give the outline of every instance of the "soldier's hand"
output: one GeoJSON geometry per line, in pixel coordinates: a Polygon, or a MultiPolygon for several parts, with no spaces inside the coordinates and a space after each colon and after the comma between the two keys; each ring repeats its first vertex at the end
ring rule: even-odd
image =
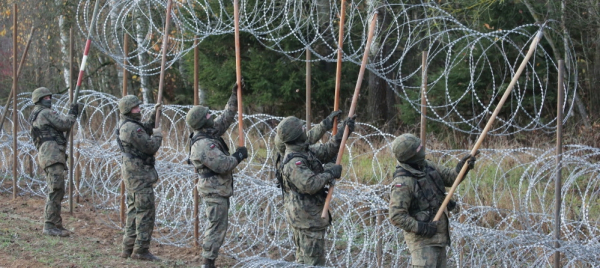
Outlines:
{"type": "Polygon", "coordinates": [[[238,147],[234,153],[231,155],[237,160],[238,164],[243,160],[247,158],[248,156],[247,148],[243,146],[239,147],[238,147]]]}
{"type": "Polygon", "coordinates": [[[73,116],[78,117],[80,114],[82,109],[80,109],[80,107],[82,108],[83,106],[83,104],[77,103],[72,103],[69,110],[68,114],[75,115],[73,116]]]}
{"type": "Polygon", "coordinates": [[[346,126],[348,126],[349,131],[348,136],[350,136],[354,130],[355,128],[355,121],[356,115],[351,116],[353,117],[347,118],[344,122],[344,124],[340,125],[336,134],[335,138],[339,143],[342,140],[344,131],[346,126]]]}
{"type": "Polygon", "coordinates": [[[459,173],[463,167],[466,162],[468,166],[467,169],[467,173],[472,169],[474,168],[474,164],[476,160],[476,157],[479,153],[479,151],[476,151],[475,156],[467,155],[460,160],[457,165],[455,169],[456,172],[459,173]]]}
{"type": "Polygon", "coordinates": [[[152,135],[155,136],[162,137],[162,130],[160,126],[158,128],[154,128],[152,131],[152,135]]]}
{"type": "Polygon", "coordinates": [[[330,165],[330,166],[326,168],[324,172],[330,173],[333,177],[334,178],[340,178],[342,173],[342,167],[341,165],[333,164],[335,165],[330,165]]]}
{"type": "Polygon", "coordinates": [[[336,118],[338,118],[339,121],[339,117],[342,112],[342,110],[337,110],[339,111],[334,111],[322,121],[323,126],[324,126],[326,130],[332,129],[334,120],[336,118]]]}
{"type": "Polygon", "coordinates": [[[437,221],[435,222],[418,222],[418,226],[416,234],[422,236],[429,238],[433,237],[437,232],[437,221]]]}
{"type": "MultiPolygon", "coordinates": [[[[238,89],[238,85],[236,81],[233,86],[231,90],[232,90],[232,94],[237,94],[238,89]]],[[[242,91],[245,91],[246,89],[243,77],[241,80],[241,85],[242,83],[241,87],[242,91]]]]}

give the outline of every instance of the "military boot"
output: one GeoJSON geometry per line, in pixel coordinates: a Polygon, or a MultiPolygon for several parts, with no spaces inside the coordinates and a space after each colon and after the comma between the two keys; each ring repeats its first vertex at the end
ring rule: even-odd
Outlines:
{"type": "Polygon", "coordinates": [[[205,268],[216,268],[215,265],[215,260],[213,259],[204,258],[204,262],[202,266],[200,267],[205,268]]]}
{"type": "Polygon", "coordinates": [[[155,256],[146,249],[143,249],[139,250],[134,250],[132,254],[131,255],[131,259],[142,260],[158,262],[162,261],[161,260],[161,259],[155,256]]]}
{"type": "Polygon", "coordinates": [[[56,228],[60,230],[61,232],[66,233],[66,236],[68,236],[72,233],[70,231],[62,226],[62,224],[58,224],[60,225],[56,225],[56,228]]]}
{"type": "Polygon", "coordinates": [[[44,227],[43,232],[44,235],[52,236],[56,236],[65,237],[69,236],[69,234],[68,232],[64,232],[61,230],[55,227],[44,227]]]}
{"type": "Polygon", "coordinates": [[[123,249],[123,250],[120,255],[121,258],[128,258],[132,255],[133,251],[133,249],[123,249]]]}

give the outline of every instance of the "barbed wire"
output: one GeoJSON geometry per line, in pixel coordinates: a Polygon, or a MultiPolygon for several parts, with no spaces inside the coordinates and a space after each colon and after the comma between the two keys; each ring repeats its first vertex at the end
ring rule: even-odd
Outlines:
{"type": "MultiPolygon", "coordinates": [[[[517,148],[513,149],[482,149],[475,167],[458,189],[455,196],[459,210],[451,213],[451,245],[448,256],[450,265],[471,267],[490,266],[522,267],[527,266],[551,266],[554,252],[554,176],[556,168],[554,148],[517,148]]],[[[401,230],[393,226],[387,218],[391,178],[396,164],[389,147],[394,136],[366,123],[357,123],[357,129],[348,140],[342,180],[337,183],[332,205],[333,223],[326,235],[327,265],[335,267],[376,267],[379,247],[384,267],[406,267],[410,258],[401,230]]],[[[281,189],[275,185],[273,159],[276,151],[273,141],[276,125],[282,118],[264,114],[244,115],[244,134],[250,157],[240,164],[234,174],[234,192],[229,213],[230,226],[223,248],[224,252],[240,262],[235,267],[299,267],[293,262],[294,248],[291,234],[284,215],[281,189]]],[[[110,228],[119,228],[120,223],[118,218],[121,156],[115,140],[114,130],[118,121],[117,97],[108,94],[84,90],[79,101],[85,104],[83,113],[74,126],[75,168],[80,174],[80,183],[76,187],[77,193],[99,209],[98,218],[110,228]]],[[[562,156],[563,173],[560,250],[565,267],[600,267],[600,228],[598,202],[600,191],[599,163],[600,149],[581,145],[567,145],[562,156]]],[[[158,243],[183,247],[193,246],[193,182],[196,177],[192,167],[186,164],[189,129],[185,125],[185,115],[191,106],[164,105],[161,125],[166,138],[158,152],[156,166],[160,179],[156,185],[156,216],[155,239],[158,243]]],[[[47,190],[43,173],[37,165],[36,152],[28,131],[30,126],[26,119],[33,106],[30,92],[18,95],[18,187],[21,194],[44,196],[47,190]]],[[[12,122],[7,122],[5,129],[0,135],[0,192],[12,192],[12,122]]],[[[468,150],[439,150],[428,148],[428,159],[445,166],[453,167],[468,150]]],[[[54,95],[54,105],[59,112],[67,113],[67,95],[54,95]]],[[[232,147],[237,141],[236,121],[223,137],[232,147]]],[[[141,105],[144,118],[150,115],[153,105],[141,105]]],[[[205,215],[200,213],[200,230],[205,228],[205,215]]],[[[223,111],[210,111],[218,115],[223,111]]]]}

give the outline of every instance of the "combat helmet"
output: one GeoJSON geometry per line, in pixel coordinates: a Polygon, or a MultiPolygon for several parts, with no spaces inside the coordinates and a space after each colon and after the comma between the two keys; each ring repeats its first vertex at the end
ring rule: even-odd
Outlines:
{"type": "Polygon", "coordinates": [[[282,143],[288,143],[294,141],[300,137],[304,132],[304,126],[303,122],[299,119],[293,116],[289,116],[280,122],[277,127],[277,135],[282,143]]]}
{"type": "Polygon", "coordinates": [[[138,106],[143,103],[134,95],[127,95],[120,99],[118,103],[118,108],[120,113],[124,115],[129,114],[134,107],[138,106]]]}
{"type": "Polygon", "coordinates": [[[44,87],[42,87],[35,89],[32,93],[32,102],[35,104],[40,101],[43,97],[48,96],[52,96],[52,94],[50,90],[44,87]]]}
{"type": "Polygon", "coordinates": [[[198,105],[190,109],[186,116],[186,124],[191,128],[195,130],[201,129],[205,124],[208,120],[206,117],[209,112],[209,108],[207,107],[198,105]]]}
{"type": "Polygon", "coordinates": [[[412,134],[405,133],[397,137],[392,143],[392,151],[394,155],[399,162],[404,162],[417,154],[416,150],[421,144],[421,140],[412,134]]]}

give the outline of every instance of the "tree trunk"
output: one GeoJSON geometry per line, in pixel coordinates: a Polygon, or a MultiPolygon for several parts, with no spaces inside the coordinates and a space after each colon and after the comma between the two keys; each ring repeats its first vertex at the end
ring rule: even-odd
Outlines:
{"type": "Polygon", "coordinates": [[[66,30],[66,22],[65,17],[60,10],[62,10],[63,2],[62,0],[56,0],[55,3],[60,15],[58,17],[58,24],[60,40],[61,59],[61,64],[63,77],[64,87],[61,86],[60,88],[65,88],[70,85],[69,80],[70,76],[69,71],[70,69],[68,65],[70,61],[69,58],[68,45],[69,47],[69,34],[66,30]]]}
{"type": "MultiPolygon", "coordinates": [[[[139,60],[138,66],[140,66],[139,73],[140,81],[140,85],[142,93],[142,100],[144,104],[147,104],[153,102],[153,97],[152,92],[149,87],[150,85],[149,77],[145,74],[143,65],[144,66],[147,60],[147,52],[138,52],[138,62],[139,60]]],[[[145,21],[141,18],[136,20],[136,41],[138,47],[145,47],[145,36],[146,28],[145,21]]]]}

